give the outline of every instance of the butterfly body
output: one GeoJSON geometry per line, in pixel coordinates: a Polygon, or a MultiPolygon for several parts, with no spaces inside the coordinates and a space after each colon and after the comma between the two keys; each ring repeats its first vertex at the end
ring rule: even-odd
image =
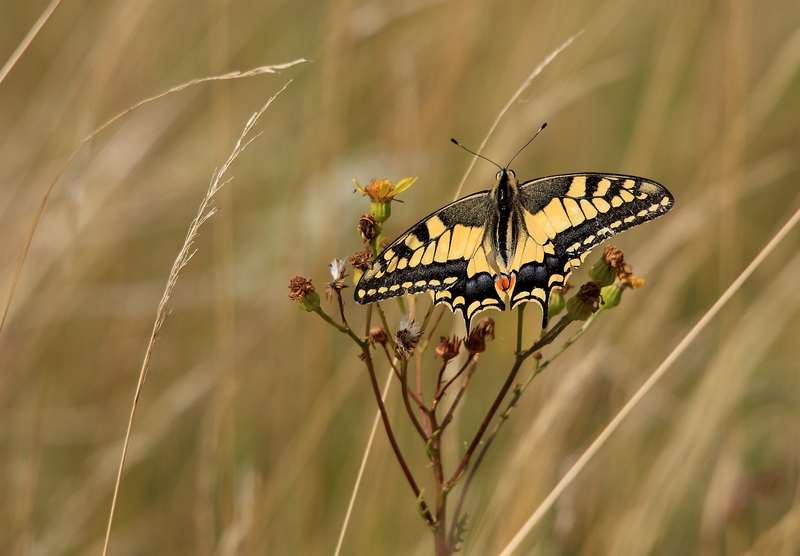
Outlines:
{"type": "Polygon", "coordinates": [[[664,214],[671,209],[674,199],[667,189],[653,181],[638,177],[614,174],[586,173],[544,177],[520,184],[512,170],[500,169],[493,189],[467,196],[434,212],[410,228],[375,258],[372,268],[363,275],[355,289],[355,301],[365,304],[409,293],[430,292],[435,303],[441,303],[462,314],[468,332],[472,316],[481,310],[513,308],[522,303],[534,301],[540,305],[543,315],[542,327],[546,327],[549,298],[553,289],[562,287],[572,271],[580,265],[593,247],[615,234],[664,214]]]}

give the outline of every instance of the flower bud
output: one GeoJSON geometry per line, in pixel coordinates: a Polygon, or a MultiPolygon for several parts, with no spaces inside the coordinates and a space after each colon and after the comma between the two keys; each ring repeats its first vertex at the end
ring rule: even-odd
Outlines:
{"type": "Polygon", "coordinates": [[[549,300],[548,311],[548,318],[551,319],[557,315],[563,310],[565,306],[565,302],[563,290],[559,288],[553,291],[550,296],[549,300]]]}
{"type": "Polygon", "coordinates": [[[601,289],[601,295],[603,302],[603,309],[610,309],[616,307],[620,302],[623,289],[624,288],[617,284],[612,284],[601,289]]]}

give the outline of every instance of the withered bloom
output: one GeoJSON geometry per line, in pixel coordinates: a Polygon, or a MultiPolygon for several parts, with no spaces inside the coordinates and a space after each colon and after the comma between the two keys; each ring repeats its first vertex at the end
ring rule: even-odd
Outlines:
{"type": "Polygon", "coordinates": [[[350,256],[349,261],[352,266],[359,271],[364,272],[372,268],[372,258],[371,254],[368,249],[354,254],[350,256]]]}
{"type": "Polygon", "coordinates": [[[380,344],[385,346],[388,341],[388,336],[385,330],[380,326],[375,326],[370,329],[369,334],[369,339],[372,345],[380,344]]]}
{"type": "Polygon", "coordinates": [[[445,363],[458,355],[462,340],[454,335],[450,338],[445,336],[442,336],[439,344],[436,349],[436,354],[442,358],[445,363]]]}
{"type": "Polygon", "coordinates": [[[395,348],[398,354],[408,360],[412,355],[421,335],[420,327],[406,314],[401,318],[400,327],[395,334],[395,348]]]}
{"type": "Polygon", "coordinates": [[[476,324],[465,343],[466,349],[471,353],[482,353],[486,348],[486,340],[487,336],[494,340],[494,330],[495,324],[493,319],[489,317],[484,317],[476,324]]]}
{"type": "Polygon", "coordinates": [[[311,280],[298,275],[291,279],[289,285],[289,298],[293,301],[299,301],[303,299],[307,293],[316,291],[311,280]]]}
{"type": "Polygon", "coordinates": [[[347,287],[344,282],[344,278],[348,275],[345,274],[345,262],[339,259],[335,259],[329,264],[329,269],[333,280],[326,286],[326,296],[328,300],[332,300],[335,291],[340,291],[344,288],[347,287]]]}
{"type": "Polygon", "coordinates": [[[367,243],[374,239],[377,234],[378,223],[372,215],[368,214],[363,214],[360,219],[358,226],[359,232],[364,242],[367,243]]]}
{"type": "Polygon", "coordinates": [[[598,310],[600,301],[601,287],[597,282],[591,281],[582,285],[577,294],[567,301],[566,307],[569,316],[574,320],[585,320],[598,310]]]}
{"type": "Polygon", "coordinates": [[[317,294],[311,280],[298,275],[291,279],[289,285],[289,298],[293,301],[297,301],[301,309],[308,311],[314,311],[319,308],[320,300],[319,294],[317,294]]]}
{"type": "Polygon", "coordinates": [[[350,256],[349,261],[354,269],[354,275],[353,280],[354,284],[357,284],[363,274],[372,267],[372,257],[369,249],[350,256]]]}

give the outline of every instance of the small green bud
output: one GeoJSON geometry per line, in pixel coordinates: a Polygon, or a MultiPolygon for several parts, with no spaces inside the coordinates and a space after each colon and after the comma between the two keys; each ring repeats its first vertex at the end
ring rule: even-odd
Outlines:
{"type": "Polygon", "coordinates": [[[601,289],[601,295],[603,302],[603,309],[610,309],[616,307],[620,302],[623,288],[616,284],[612,284],[601,289]]]}
{"type": "Polygon", "coordinates": [[[565,301],[563,291],[564,290],[558,289],[551,294],[549,302],[548,311],[548,318],[552,319],[562,311],[564,310],[565,306],[565,301]]]}
{"type": "Polygon", "coordinates": [[[589,273],[590,279],[598,283],[602,286],[609,286],[613,284],[616,278],[617,271],[603,258],[601,258],[590,268],[589,273]]]}

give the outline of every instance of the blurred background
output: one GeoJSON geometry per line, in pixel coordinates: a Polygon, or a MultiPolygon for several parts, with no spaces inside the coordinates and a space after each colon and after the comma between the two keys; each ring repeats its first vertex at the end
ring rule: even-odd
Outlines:
{"type": "MultiPolygon", "coordinates": [[[[377,405],[353,343],[287,299],[287,281],[296,274],[312,277],[322,292],[329,262],[362,249],[355,222],[369,207],[350,179],[420,177],[395,208],[386,233],[391,237],[453,198],[471,157],[448,142],[451,136],[476,149],[498,112],[535,67],[570,36],[584,33],[537,77],[501,122],[483,153],[502,164],[546,121],[550,126],[513,164],[521,179],[582,170],[640,174],[665,184],[677,198],[672,213],[614,239],[647,287],[631,292],[531,386],[485,460],[467,499],[470,527],[463,554],[498,554],[575,459],[800,204],[800,4],[794,0],[529,1],[254,0],[65,0],[0,87],[0,282],[3,299],[40,199],[61,165],[89,132],[136,102],[191,79],[303,58],[313,60],[273,75],[199,85],[148,104],[106,129],[82,150],[56,185],[44,211],[0,337],[0,553],[14,555],[100,554],[119,458],[140,366],[167,276],[214,170],[225,161],[248,117],[291,79],[255,130],[262,133],[229,171],[234,180],[215,199],[220,211],[202,228],[196,255],[182,272],[155,348],[134,425],[111,542],[113,555],[176,554],[333,554],[377,405]]],[[[800,547],[800,287],[800,230],[790,235],[631,416],[525,542],[518,554],[799,554],[800,547]]],[[[380,428],[341,554],[432,555],[432,539],[380,428]]],[[[444,449],[445,464],[454,465],[504,379],[512,359],[516,315],[492,312],[499,336],[482,358],[444,449]]],[[[5,62],[46,7],[47,1],[0,0],[0,64],[5,62]]],[[[402,447],[420,481],[432,488],[424,452],[393,389],[388,402],[402,447]]],[[[465,184],[464,194],[491,187],[496,169],[479,160],[465,184]]],[[[351,301],[346,306],[351,324],[362,329],[365,310],[351,301]]],[[[438,331],[459,334],[464,326],[447,313],[438,331]]],[[[533,307],[526,314],[530,338],[540,317],[533,307]]]]}

